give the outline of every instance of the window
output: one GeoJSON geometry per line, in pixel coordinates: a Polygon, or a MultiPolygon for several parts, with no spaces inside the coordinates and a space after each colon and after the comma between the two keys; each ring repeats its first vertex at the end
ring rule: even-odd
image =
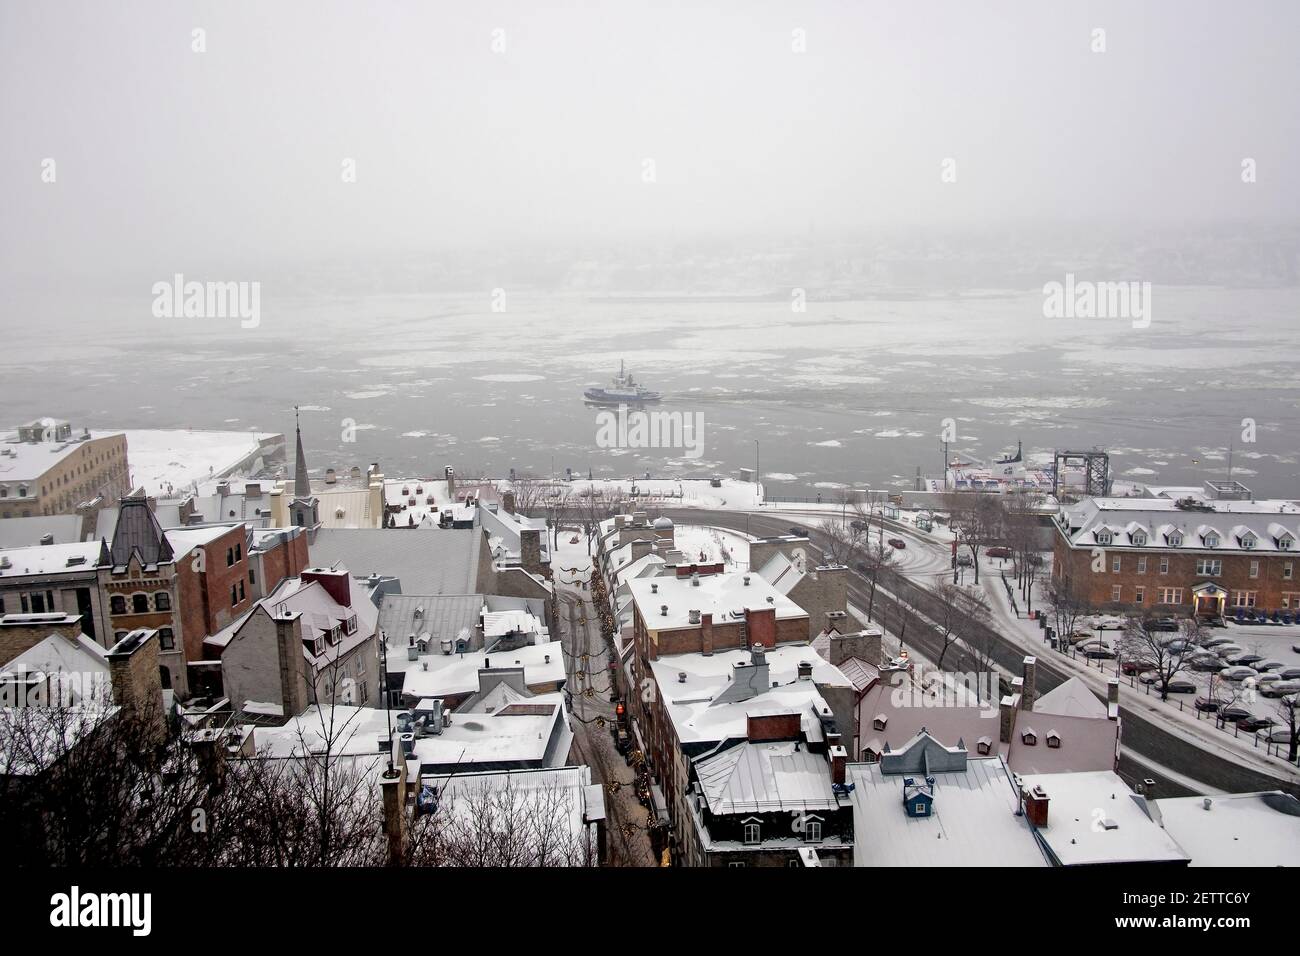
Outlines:
{"type": "MultiPolygon", "coordinates": [[[[31,605],[32,613],[46,613],[45,596],[38,592],[31,593],[31,605]]],[[[52,604],[49,610],[53,611],[52,604]]]]}
{"type": "Polygon", "coordinates": [[[238,590],[236,585],[232,584],[231,587],[231,601],[232,607],[238,604],[238,590]]]}
{"type": "Polygon", "coordinates": [[[242,545],[236,542],[235,549],[235,560],[238,561],[242,560],[242,545]]]}
{"type": "Polygon", "coordinates": [[[1160,561],[1159,572],[1162,574],[1167,574],[1169,569],[1169,559],[1166,557],[1162,557],[1160,561]]]}
{"type": "Polygon", "coordinates": [[[760,837],[760,825],[757,823],[746,823],[744,826],[744,843],[748,845],[757,844],[761,842],[760,837]]]}
{"type": "Polygon", "coordinates": [[[1160,604],[1182,604],[1182,588],[1160,588],[1160,604]]]}
{"type": "Polygon", "coordinates": [[[159,633],[160,649],[166,651],[174,650],[175,645],[173,628],[164,627],[159,629],[159,633]]]}
{"type": "Polygon", "coordinates": [[[926,806],[924,801],[917,801],[913,808],[916,815],[926,815],[926,806]]]}
{"type": "Polygon", "coordinates": [[[1222,566],[1222,561],[1219,559],[1198,559],[1197,564],[1197,575],[1202,576],[1217,576],[1221,574],[1222,566]]]}
{"type": "Polygon", "coordinates": [[[228,548],[226,556],[227,562],[227,567],[232,566],[235,562],[235,554],[233,548],[228,548]]]}
{"type": "Polygon", "coordinates": [[[1213,533],[1209,533],[1204,536],[1203,540],[1206,547],[1215,548],[1219,546],[1219,536],[1213,533]]]}
{"type": "Polygon", "coordinates": [[[746,862],[740,861],[742,862],[729,862],[728,865],[729,868],[743,868],[747,866],[746,862]]]}
{"type": "Polygon", "coordinates": [[[256,580],[255,569],[250,567],[248,574],[248,580],[250,585],[255,584],[256,580]]]}
{"type": "Polygon", "coordinates": [[[1300,592],[1283,592],[1281,598],[1282,608],[1300,608],[1300,592]]]}
{"type": "Polygon", "coordinates": [[[111,595],[110,602],[110,613],[115,615],[127,613],[127,609],[126,600],[124,596],[120,594],[111,595]]]}
{"type": "Polygon", "coordinates": [[[1046,739],[1046,743],[1049,748],[1055,749],[1059,749],[1061,745],[1061,739],[1058,733],[1050,732],[1046,739]]]}
{"type": "Polygon", "coordinates": [[[1284,535],[1283,537],[1279,538],[1277,542],[1279,550],[1288,551],[1292,549],[1293,539],[1290,535],[1284,535]]]}
{"type": "Polygon", "coordinates": [[[1144,603],[1144,587],[1139,586],[1135,588],[1135,603],[1140,604],[1144,603]]]}
{"type": "Polygon", "coordinates": [[[239,600],[242,601],[245,599],[245,594],[246,594],[244,582],[241,579],[238,583],[239,600]]]}
{"type": "Polygon", "coordinates": [[[1147,570],[1147,556],[1139,556],[1137,560],[1137,573],[1141,574],[1145,574],[1147,570]]]}
{"type": "Polygon", "coordinates": [[[1254,549],[1256,542],[1256,537],[1252,534],[1248,534],[1238,539],[1242,548],[1247,550],[1254,549]]]}
{"type": "Polygon", "coordinates": [[[1260,562],[1257,560],[1250,561],[1249,578],[1257,578],[1259,575],[1260,562]]]}
{"type": "Polygon", "coordinates": [[[1111,597],[1112,602],[1120,602],[1122,599],[1122,585],[1113,585],[1111,597]]]}
{"type": "Polygon", "coordinates": [[[166,592],[157,592],[154,597],[155,608],[160,611],[167,611],[171,609],[170,593],[166,592]]]}
{"type": "Polygon", "coordinates": [[[1292,579],[1292,562],[1286,562],[1283,566],[1283,573],[1282,575],[1283,579],[1288,580],[1292,579]]]}
{"type": "Polygon", "coordinates": [[[362,681],[357,684],[357,697],[353,704],[359,706],[366,706],[368,703],[368,689],[366,681],[362,681]]]}
{"type": "Polygon", "coordinates": [[[139,614],[148,613],[149,609],[149,600],[148,595],[140,593],[132,594],[132,613],[139,614]]]}
{"type": "Polygon", "coordinates": [[[1147,543],[1147,536],[1145,532],[1139,530],[1134,532],[1131,537],[1132,543],[1136,546],[1145,546],[1147,543]]]}
{"type": "Polygon", "coordinates": [[[1122,557],[1118,555],[1114,555],[1112,561],[1112,570],[1115,574],[1121,572],[1122,566],[1122,557]]]}
{"type": "Polygon", "coordinates": [[[806,842],[821,842],[822,838],[822,823],[819,821],[809,821],[805,823],[805,832],[804,834],[806,842]]]}
{"type": "Polygon", "coordinates": [[[1107,529],[1101,529],[1096,534],[1096,540],[1098,544],[1105,545],[1111,544],[1112,540],[1112,533],[1107,529]]]}
{"type": "Polygon", "coordinates": [[[1232,593],[1232,607],[1251,608],[1256,607],[1257,591],[1243,591],[1239,590],[1232,593]]]}

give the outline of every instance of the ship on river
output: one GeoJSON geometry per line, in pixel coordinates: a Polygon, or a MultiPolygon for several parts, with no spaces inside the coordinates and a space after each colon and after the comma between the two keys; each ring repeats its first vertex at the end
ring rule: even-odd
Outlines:
{"type": "Polygon", "coordinates": [[[624,363],[621,359],[619,373],[615,376],[611,387],[594,387],[585,390],[584,397],[590,403],[614,405],[623,404],[641,404],[659,401],[662,396],[660,392],[651,390],[636,382],[631,374],[625,371],[624,363]]]}

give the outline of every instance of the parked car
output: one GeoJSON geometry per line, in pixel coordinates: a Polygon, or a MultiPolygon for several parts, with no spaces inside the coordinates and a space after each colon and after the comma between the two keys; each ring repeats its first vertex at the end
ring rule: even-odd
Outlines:
{"type": "Polygon", "coordinates": [[[1187,693],[1194,693],[1199,689],[1197,683],[1185,677],[1174,677],[1167,685],[1167,692],[1180,694],[1187,693]]]}
{"type": "Polygon", "coordinates": [[[1280,675],[1274,673],[1260,672],[1253,678],[1256,687],[1261,689],[1271,683],[1284,681],[1280,675]]]}
{"type": "Polygon", "coordinates": [[[1228,701],[1218,698],[1199,696],[1194,701],[1195,709],[1202,712],[1216,712],[1227,705],[1228,701]]]}
{"type": "Polygon", "coordinates": [[[1192,643],[1182,638],[1177,638],[1165,641],[1163,645],[1171,651],[1176,653],[1186,651],[1193,647],[1192,643]]]}
{"type": "Polygon", "coordinates": [[[1269,682],[1258,688],[1260,694],[1269,697],[1283,697],[1300,692],[1300,680],[1294,679],[1288,679],[1269,682]]]}
{"type": "Polygon", "coordinates": [[[1294,644],[1290,647],[1293,653],[1300,654],[1300,644],[1294,644]]]}
{"type": "Polygon", "coordinates": [[[1257,670],[1262,673],[1267,671],[1280,673],[1282,669],[1287,668],[1284,662],[1273,660],[1265,660],[1252,665],[1257,670]]]}
{"type": "Polygon", "coordinates": [[[791,525],[788,529],[788,533],[793,536],[800,537],[806,537],[807,533],[805,530],[791,525]]]}
{"type": "Polygon", "coordinates": [[[1231,638],[1225,637],[1216,637],[1203,642],[1202,647],[1213,649],[1226,644],[1231,644],[1235,643],[1231,638]]]}
{"type": "Polygon", "coordinates": [[[1255,732],[1272,726],[1277,722],[1273,717],[1251,715],[1236,722],[1237,729],[1248,732],[1255,732]]]}
{"type": "Polygon", "coordinates": [[[1103,644],[1082,645],[1085,657],[1095,660],[1100,659],[1112,659],[1116,657],[1115,651],[1103,644]]]}
{"type": "Polygon", "coordinates": [[[1241,720],[1247,719],[1253,716],[1251,711],[1246,707],[1239,705],[1230,705],[1221,708],[1219,712],[1220,717],[1226,722],[1231,723],[1235,723],[1241,720]]]}
{"type": "Polygon", "coordinates": [[[1264,660],[1262,655],[1250,653],[1241,653],[1243,654],[1231,655],[1226,658],[1227,662],[1232,665],[1241,665],[1250,666],[1264,660]]]}
{"type": "Polygon", "coordinates": [[[989,557],[1000,558],[1008,558],[1012,557],[1012,552],[1010,548],[1001,546],[995,546],[987,549],[986,553],[989,557]]]}
{"type": "Polygon", "coordinates": [[[1300,667],[1287,667],[1279,672],[1281,677],[1285,680],[1296,680],[1300,679],[1300,667]]]}
{"type": "Polygon", "coordinates": [[[1256,735],[1257,739],[1262,743],[1279,744],[1285,745],[1291,743],[1292,737],[1291,731],[1286,727],[1269,727],[1258,731],[1256,735]]]}
{"type": "Polygon", "coordinates": [[[970,555],[966,553],[963,553],[956,556],[956,564],[961,567],[970,567],[973,563],[970,555]]]}
{"type": "Polygon", "coordinates": [[[1252,667],[1241,665],[1222,668],[1219,672],[1219,676],[1223,679],[1231,681],[1241,681],[1248,677],[1254,677],[1258,674],[1252,667]]]}
{"type": "Polygon", "coordinates": [[[904,549],[906,546],[905,540],[898,538],[890,538],[888,542],[890,546],[896,549],[904,549]]]}
{"type": "Polygon", "coordinates": [[[1214,672],[1222,669],[1222,662],[1213,656],[1208,657],[1194,657],[1189,660],[1188,665],[1190,669],[1200,672],[1214,672]]]}
{"type": "Polygon", "coordinates": [[[1217,646],[1214,650],[1220,657],[1226,659],[1237,654],[1244,653],[1244,648],[1234,643],[1230,643],[1217,646]]]}
{"type": "Polygon", "coordinates": [[[1173,632],[1179,630],[1179,621],[1174,617],[1167,616],[1153,619],[1147,622],[1146,626],[1149,631],[1173,632]]]}
{"type": "Polygon", "coordinates": [[[1123,674],[1132,676],[1148,670],[1153,666],[1154,662],[1144,659],[1129,659],[1123,661],[1121,665],[1121,670],[1123,674]]]}

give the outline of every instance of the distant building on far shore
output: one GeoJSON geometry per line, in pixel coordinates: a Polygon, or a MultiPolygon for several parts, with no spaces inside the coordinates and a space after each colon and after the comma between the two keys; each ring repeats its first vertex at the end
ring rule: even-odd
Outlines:
{"type": "Polygon", "coordinates": [[[22,426],[0,443],[0,519],[78,513],[80,507],[96,502],[112,503],[131,490],[126,434],[83,431],[75,436],[69,422],[50,418],[42,418],[22,426]]]}

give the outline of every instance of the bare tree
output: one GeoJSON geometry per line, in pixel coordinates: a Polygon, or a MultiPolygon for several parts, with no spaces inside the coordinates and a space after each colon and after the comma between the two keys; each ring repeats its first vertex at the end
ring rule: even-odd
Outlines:
{"type": "Polygon", "coordinates": [[[1121,660],[1140,661],[1155,677],[1163,701],[1168,699],[1170,682],[1185,670],[1196,646],[1193,642],[1197,625],[1189,623],[1181,633],[1172,633],[1159,629],[1156,618],[1151,617],[1130,617],[1120,639],[1119,648],[1121,660]]]}
{"type": "Polygon", "coordinates": [[[1276,711],[1280,719],[1280,727],[1289,733],[1287,744],[1287,760],[1294,765],[1300,757],[1300,694],[1293,693],[1283,696],[1278,702],[1276,711]]]}
{"type": "Polygon", "coordinates": [[[1070,579],[1060,576],[1041,575],[1042,584],[1040,589],[1049,610],[1049,618],[1058,642],[1068,641],[1074,633],[1081,618],[1091,613],[1091,606],[1079,597],[1078,590],[1070,579]]]}
{"type": "Polygon", "coordinates": [[[967,636],[974,637],[974,631],[987,625],[991,617],[990,608],[982,592],[952,584],[942,575],[938,582],[927,590],[936,600],[936,613],[931,620],[943,643],[936,665],[942,670],[947,653],[959,637],[967,636]]]}

